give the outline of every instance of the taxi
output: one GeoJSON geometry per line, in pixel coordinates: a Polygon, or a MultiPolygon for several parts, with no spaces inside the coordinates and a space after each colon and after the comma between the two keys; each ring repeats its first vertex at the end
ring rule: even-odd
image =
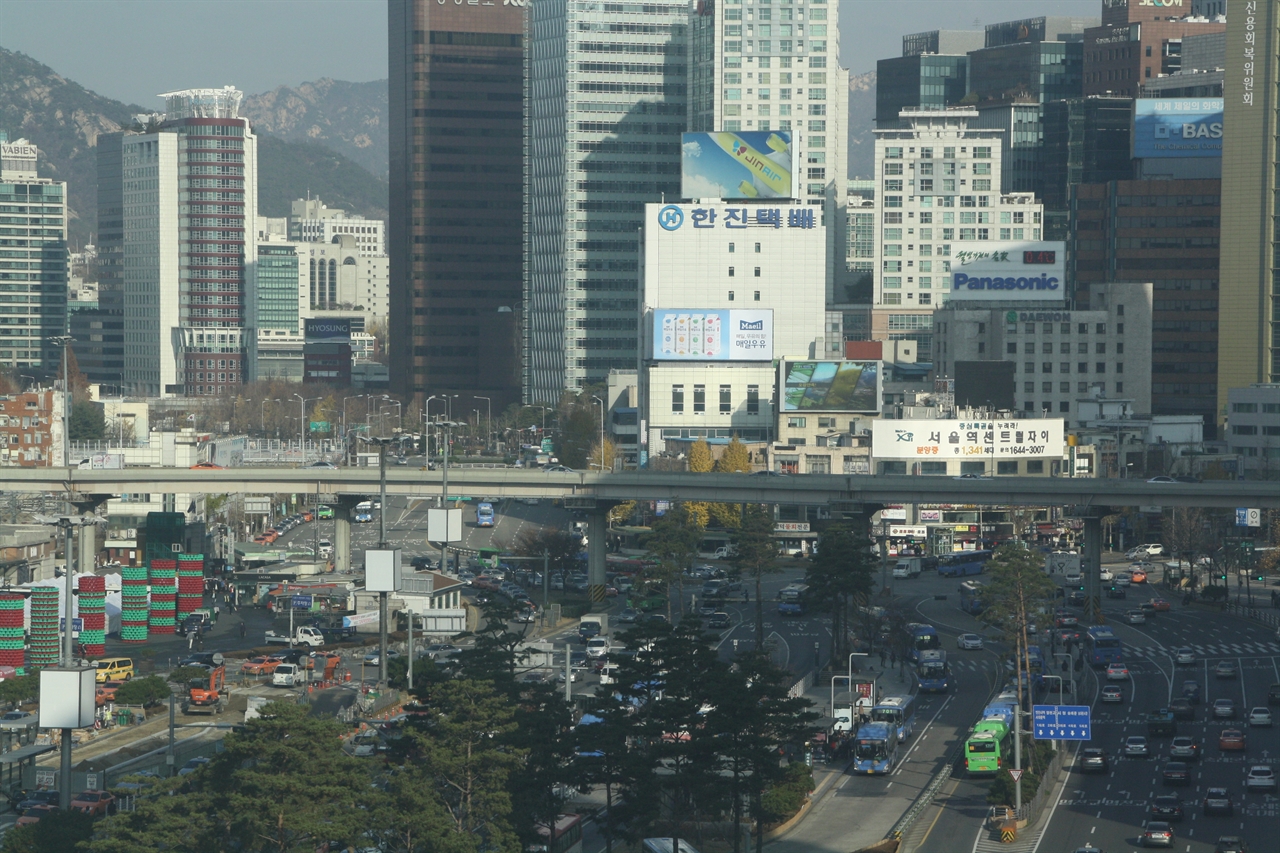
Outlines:
{"type": "Polygon", "coordinates": [[[1244,734],[1240,729],[1229,728],[1223,730],[1219,737],[1219,749],[1222,751],[1242,751],[1246,749],[1246,742],[1244,734]]]}

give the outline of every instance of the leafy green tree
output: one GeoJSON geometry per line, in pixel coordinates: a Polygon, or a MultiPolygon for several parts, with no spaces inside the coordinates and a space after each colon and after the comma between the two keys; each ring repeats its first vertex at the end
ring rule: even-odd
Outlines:
{"type": "MultiPolygon", "coordinates": [[[[705,530],[683,505],[674,506],[662,517],[656,520],[644,542],[648,556],[656,565],[651,569],[646,569],[646,575],[670,583],[674,581],[678,586],[682,612],[684,607],[684,571],[697,556],[698,548],[705,530]]],[[[667,614],[669,621],[672,617],[672,606],[668,598],[667,614]]]]}
{"type": "Polygon", "coordinates": [[[2,853],[66,853],[92,838],[94,830],[94,820],[92,816],[80,812],[72,811],[48,816],[37,823],[11,829],[5,834],[2,853]]]}
{"type": "Polygon", "coordinates": [[[852,608],[857,604],[864,604],[873,589],[874,566],[866,546],[869,542],[865,523],[837,522],[826,527],[820,535],[817,553],[809,564],[806,573],[806,583],[809,587],[807,604],[816,610],[828,612],[832,621],[831,629],[835,647],[833,653],[834,659],[847,659],[852,608]]]}
{"type": "Polygon", "coordinates": [[[558,528],[527,525],[517,535],[510,545],[517,555],[529,557],[541,557],[544,553],[548,555],[548,563],[551,573],[568,571],[576,565],[582,549],[581,541],[569,531],[558,528]]]}
{"type": "Polygon", "coordinates": [[[417,759],[400,767],[409,782],[435,791],[449,816],[449,834],[475,840],[475,849],[500,853],[517,853],[520,845],[511,824],[511,795],[507,784],[525,756],[520,750],[511,748],[506,742],[517,727],[514,707],[490,682],[456,679],[441,685],[433,694],[433,714],[424,723],[408,728],[404,737],[412,743],[417,759]]]}
{"type": "Polygon", "coordinates": [[[984,609],[979,618],[1001,632],[1002,638],[1014,651],[1016,678],[1019,705],[1023,705],[1023,681],[1030,685],[1028,649],[1028,625],[1039,621],[1041,613],[1051,612],[1056,588],[1055,582],[1043,569],[1043,556],[1020,545],[1005,545],[996,550],[986,569],[988,579],[983,593],[984,609]]]}
{"type": "Polygon", "coordinates": [[[70,440],[74,442],[95,441],[103,440],[105,432],[105,419],[102,406],[88,399],[73,401],[69,425],[70,440]]]}
{"type": "Polygon", "coordinates": [[[303,853],[333,839],[349,845],[364,843],[370,811],[377,811],[379,792],[373,786],[368,763],[342,752],[340,737],[344,729],[335,721],[311,716],[304,707],[288,702],[271,702],[261,710],[262,716],[246,723],[243,731],[227,735],[224,750],[199,773],[159,783],[173,795],[139,798],[138,810],[103,820],[92,848],[95,853],[123,853],[140,850],[239,850],[266,853],[303,853]]]}
{"type": "Polygon", "coordinates": [[[115,703],[125,705],[133,705],[150,706],[168,698],[172,693],[167,682],[159,676],[152,676],[137,678],[127,681],[117,689],[115,696],[115,703]]]}
{"type": "Polygon", "coordinates": [[[774,521],[771,507],[763,505],[749,505],[745,508],[741,527],[733,533],[732,541],[735,551],[731,561],[740,573],[754,582],[756,609],[756,649],[762,649],[764,642],[764,607],[762,595],[762,580],[765,575],[775,574],[781,571],[776,565],[777,549],[773,539],[774,521]]]}
{"type": "Polygon", "coordinates": [[[452,818],[434,789],[424,785],[412,774],[394,772],[387,775],[385,796],[379,797],[369,816],[370,840],[377,840],[383,845],[375,848],[400,853],[476,853],[480,848],[477,839],[454,832],[452,818]]]}
{"type": "Polygon", "coordinates": [[[766,655],[757,652],[738,656],[734,667],[719,667],[714,670],[711,688],[714,705],[706,715],[705,728],[716,748],[718,777],[729,782],[724,787],[735,827],[734,852],[740,851],[741,834],[737,829],[742,823],[744,802],[749,803],[758,828],[757,847],[762,844],[762,826],[771,816],[763,799],[766,793],[786,779],[788,769],[779,761],[779,747],[802,743],[806,731],[820,716],[809,710],[810,704],[805,698],[791,698],[785,673],[773,664],[766,655]]]}

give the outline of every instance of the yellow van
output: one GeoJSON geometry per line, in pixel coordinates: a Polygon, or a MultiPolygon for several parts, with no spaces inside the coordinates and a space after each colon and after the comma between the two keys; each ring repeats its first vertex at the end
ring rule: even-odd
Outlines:
{"type": "Polygon", "coordinates": [[[97,684],[109,681],[126,681],[132,678],[134,674],[134,664],[132,659],[123,657],[101,659],[96,662],[96,672],[95,676],[97,684]]]}

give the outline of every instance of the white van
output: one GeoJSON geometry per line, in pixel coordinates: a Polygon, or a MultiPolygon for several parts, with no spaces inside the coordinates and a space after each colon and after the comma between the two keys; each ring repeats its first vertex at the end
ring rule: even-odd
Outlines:
{"type": "Polygon", "coordinates": [[[320,539],[318,543],[318,553],[321,558],[328,558],[332,556],[334,547],[332,542],[327,539],[320,539]]]}
{"type": "Polygon", "coordinates": [[[295,686],[298,682],[300,671],[298,666],[294,664],[282,663],[275,670],[272,676],[272,682],[273,686],[291,687],[295,686]]]}
{"type": "Polygon", "coordinates": [[[601,669],[599,675],[599,680],[600,684],[605,685],[616,683],[617,679],[618,666],[615,664],[606,664],[601,669]]]}

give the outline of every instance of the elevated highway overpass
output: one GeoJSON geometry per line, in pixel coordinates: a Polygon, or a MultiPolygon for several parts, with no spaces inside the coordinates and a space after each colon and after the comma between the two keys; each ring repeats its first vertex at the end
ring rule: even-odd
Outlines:
{"type": "MultiPolygon", "coordinates": [[[[447,475],[450,495],[502,498],[574,498],[608,503],[632,500],[682,500],[739,503],[744,502],[825,505],[836,503],[941,503],[993,505],[1166,506],[1280,508],[1280,481],[1215,481],[1199,483],[1151,483],[1141,479],[1002,477],[983,479],[917,476],[831,475],[776,476],[647,472],[596,473],[572,472],[549,473],[517,468],[451,468],[447,475]]],[[[11,468],[0,474],[0,491],[61,494],[106,495],[141,492],[156,493],[262,494],[285,493],[367,496],[379,492],[379,471],[369,468],[307,468],[247,467],[230,469],[143,468],[108,470],[52,468],[33,469],[11,468]]],[[[386,471],[387,495],[428,498],[441,495],[442,472],[395,467],[386,471]]]]}
{"type": "MultiPolygon", "coordinates": [[[[453,468],[448,473],[448,494],[481,498],[524,498],[563,499],[567,506],[585,511],[588,517],[588,574],[593,600],[603,600],[607,511],[612,505],[629,500],[653,500],[822,505],[857,513],[887,503],[937,503],[1003,506],[1067,505],[1084,520],[1086,583],[1094,609],[1100,601],[1101,518],[1117,506],[1171,506],[1217,508],[1280,508],[1280,482],[1218,481],[1199,483],[1151,483],[1141,479],[1054,478],[1030,477],[960,478],[916,476],[824,475],[797,476],[647,472],[596,473],[497,468],[453,468]]],[[[0,491],[56,494],[87,508],[112,495],[130,493],[309,494],[339,501],[340,507],[379,493],[380,471],[369,468],[244,467],[231,469],[131,468],[116,470],[68,469],[7,469],[0,476],[0,491]]],[[[386,471],[386,494],[429,500],[442,494],[443,472],[396,467],[386,471]]],[[[338,511],[334,561],[339,570],[351,568],[348,514],[338,511]]]]}

